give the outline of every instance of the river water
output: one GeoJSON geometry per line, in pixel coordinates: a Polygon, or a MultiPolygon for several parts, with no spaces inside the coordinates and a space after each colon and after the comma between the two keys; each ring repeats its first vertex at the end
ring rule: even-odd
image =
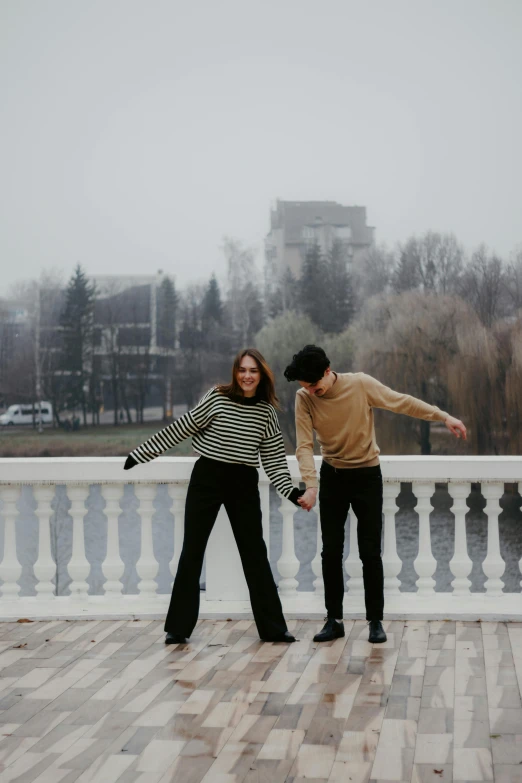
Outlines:
{"type": "MultiPolygon", "coordinates": [[[[520,592],[521,573],[518,564],[522,556],[522,497],[509,485],[501,501],[500,532],[501,554],[507,564],[503,577],[506,592],[520,592]]],[[[451,512],[451,500],[445,486],[437,486],[432,502],[434,508],[430,518],[433,553],[437,561],[437,570],[434,575],[437,591],[450,591],[452,578],[448,565],[454,553],[454,518],[451,512]]],[[[86,556],[92,566],[88,580],[91,594],[100,594],[105,580],[101,567],[106,554],[107,523],[103,510],[105,504],[99,486],[92,486],[87,501],[88,512],[85,519],[86,556]]],[[[410,485],[404,484],[398,499],[399,509],[396,516],[398,554],[404,564],[399,575],[402,591],[414,591],[416,577],[413,566],[418,550],[418,517],[414,510],[415,500],[410,485]]],[[[119,525],[120,555],[126,567],[122,578],[125,593],[137,593],[139,578],[135,567],[140,554],[141,528],[137,501],[131,485],[126,484],[119,525]]],[[[35,580],[32,567],[37,557],[38,525],[31,487],[24,487],[19,505],[20,514],[17,520],[17,552],[23,567],[20,583],[22,595],[34,595],[35,580]]],[[[66,569],[72,553],[72,520],[68,512],[70,507],[65,486],[58,486],[53,504],[54,513],[51,522],[53,556],[57,563],[57,595],[66,595],[71,581],[66,569]]],[[[166,486],[159,484],[153,519],[154,552],[159,564],[158,583],[160,593],[170,592],[171,577],[168,565],[173,555],[173,518],[170,510],[171,502],[166,486]]],[[[483,591],[486,578],[480,566],[487,554],[487,519],[483,511],[486,502],[475,485],[468,500],[469,510],[467,518],[468,553],[474,564],[470,577],[474,593],[483,591]]],[[[299,510],[294,517],[296,554],[301,564],[298,576],[299,590],[311,590],[314,577],[310,564],[316,553],[317,517],[315,510],[309,513],[299,510]]],[[[280,500],[271,487],[270,544],[270,560],[277,580],[277,561],[281,555],[282,537],[282,517],[279,511],[280,500]]],[[[349,550],[349,522],[346,527],[345,558],[349,550]]],[[[3,519],[0,525],[0,541],[3,542],[3,519]]]]}

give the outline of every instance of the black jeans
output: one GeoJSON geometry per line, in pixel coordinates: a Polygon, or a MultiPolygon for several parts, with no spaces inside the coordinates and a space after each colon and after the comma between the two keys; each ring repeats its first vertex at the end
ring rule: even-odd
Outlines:
{"type": "Polygon", "coordinates": [[[239,551],[249,591],[253,614],[260,637],[264,639],[279,637],[287,631],[280,600],[270,566],[262,529],[262,518],[258,484],[258,472],[254,467],[217,461],[201,456],[195,464],[189,484],[185,509],[184,540],[173,588],[170,605],[165,624],[165,631],[190,637],[198,619],[200,596],[200,578],[206,546],[220,508],[224,503],[239,551]]]}
{"type": "Polygon", "coordinates": [[[343,571],[343,554],[345,523],[350,507],[357,518],[357,533],[360,558],[362,562],[366,612],[366,620],[383,620],[384,582],[381,549],[383,492],[380,466],[361,468],[335,469],[323,460],[320,473],[319,506],[323,546],[322,553],[322,566],[325,594],[325,602],[328,617],[339,619],[343,617],[344,578],[343,571]]]}

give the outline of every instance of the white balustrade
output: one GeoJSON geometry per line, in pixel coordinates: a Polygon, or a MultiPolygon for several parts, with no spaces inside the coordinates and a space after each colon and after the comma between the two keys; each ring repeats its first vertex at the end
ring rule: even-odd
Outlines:
{"type": "MultiPolygon", "coordinates": [[[[120,459],[51,459],[0,460],[0,515],[4,521],[3,557],[0,567],[1,618],[61,616],[163,616],[169,604],[170,588],[157,593],[158,562],[154,555],[152,521],[157,483],[166,483],[172,502],[174,550],[169,567],[174,578],[183,544],[184,512],[187,487],[194,460],[189,458],[162,458],[149,465],[137,466],[130,477],[139,506],[141,545],[137,566],[139,596],[124,595],[122,580],[125,568],[120,549],[119,527],[124,541],[126,523],[120,503],[124,494],[120,459]],[[51,505],[58,484],[64,484],[71,502],[72,532],[72,555],[67,567],[71,579],[70,596],[55,596],[53,583],[56,570],[51,547],[51,505]],[[102,595],[88,596],[91,565],[86,556],[86,503],[90,486],[100,484],[107,518],[106,555],[102,563],[91,563],[104,573],[102,595]],[[36,596],[20,596],[23,570],[17,555],[26,544],[24,506],[18,511],[22,483],[33,486],[38,522],[38,550],[35,566],[36,596]]],[[[406,617],[412,613],[429,617],[522,619],[520,592],[505,593],[503,577],[506,567],[500,552],[499,512],[505,483],[522,483],[522,458],[383,457],[384,495],[383,499],[385,610],[387,617],[406,617]],[[438,564],[432,552],[430,526],[431,500],[437,483],[447,484],[455,520],[455,550],[448,566],[453,578],[451,592],[436,593],[434,575],[438,564]],[[414,561],[417,592],[401,592],[399,578],[402,565],[397,549],[396,512],[401,482],[411,483],[419,516],[418,553],[414,561]],[[466,529],[467,500],[473,483],[479,483],[485,500],[488,530],[487,555],[482,565],[486,578],[486,593],[472,592],[470,578],[473,564],[468,553],[466,529]]],[[[210,539],[207,563],[207,589],[201,598],[201,615],[242,616],[249,611],[248,594],[230,527],[223,510],[210,539]]],[[[315,578],[309,592],[298,583],[300,564],[295,552],[294,505],[283,499],[281,503],[282,527],[282,551],[278,563],[280,592],[285,612],[300,617],[324,614],[320,524],[314,528],[314,513],[306,516],[316,550],[311,566],[315,578]]],[[[357,539],[357,519],[352,513],[350,523],[350,550],[345,562],[348,576],[345,607],[352,617],[364,616],[364,591],[357,539]]],[[[261,471],[260,491],[265,539],[268,543],[269,494],[267,478],[261,471]]],[[[300,480],[295,459],[288,459],[293,479],[300,480]]]]}
{"type": "Polygon", "coordinates": [[[402,568],[402,562],[398,555],[397,549],[395,515],[398,508],[396,499],[400,492],[400,484],[385,482],[383,488],[384,543],[383,554],[384,586],[386,595],[395,595],[399,594],[400,581],[398,575],[402,568]]]}
{"type": "Polygon", "coordinates": [[[311,563],[311,567],[315,577],[313,584],[314,590],[316,595],[320,596],[324,596],[324,581],[322,575],[322,559],[321,555],[322,549],[322,540],[320,518],[318,507],[316,505],[317,511],[316,515],[317,521],[316,554],[311,563]]]}
{"type": "Polygon", "coordinates": [[[3,557],[0,567],[0,577],[3,581],[1,592],[3,599],[16,600],[21,589],[18,581],[22,572],[22,567],[18,559],[16,543],[16,531],[17,503],[21,494],[21,486],[8,486],[0,488],[0,496],[3,502],[3,514],[5,522],[4,531],[4,550],[3,557]]]}
{"type": "Polygon", "coordinates": [[[499,527],[498,517],[501,512],[500,501],[504,493],[504,486],[497,484],[484,483],[482,486],[482,493],[487,502],[485,509],[488,519],[488,532],[487,555],[482,565],[483,571],[488,578],[485,583],[486,591],[487,595],[494,596],[498,596],[502,594],[504,583],[501,577],[505,570],[505,563],[500,554],[499,527]]]}
{"type": "Polygon", "coordinates": [[[450,571],[455,577],[452,583],[454,596],[468,596],[470,592],[471,582],[468,577],[472,570],[473,564],[467,550],[466,522],[465,518],[468,510],[466,501],[471,491],[471,483],[463,483],[449,482],[448,491],[454,502],[452,507],[455,519],[455,533],[454,554],[449,563],[450,571]]]}
{"type": "Polygon", "coordinates": [[[174,528],[174,547],[173,556],[169,564],[169,568],[173,578],[175,578],[183,544],[184,534],[184,513],[187,490],[187,484],[174,483],[168,486],[169,494],[173,502],[174,528]]]}
{"type": "Polygon", "coordinates": [[[436,570],[437,564],[431,550],[430,513],[432,509],[430,500],[436,490],[433,482],[414,482],[412,487],[413,493],[417,499],[416,507],[419,515],[419,548],[418,555],[414,562],[415,571],[419,575],[416,583],[419,596],[429,596],[434,595],[435,581],[432,577],[436,570]]]}
{"type": "Polygon", "coordinates": [[[104,585],[104,591],[107,596],[112,598],[120,595],[124,589],[121,580],[124,570],[124,564],[120,556],[119,543],[119,517],[121,512],[120,501],[123,495],[124,488],[122,483],[117,483],[110,485],[106,484],[101,486],[101,492],[106,503],[105,514],[107,518],[107,554],[101,568],[106,579],[104,585]]]}
{"type": "Polygon", "coordinates": [[[55,487],[51,485],[38,485],[33,488],[33,494],[37,504],[36,512],[39,522],[39,540],[38,557],[34,565],[34,573],[37,578],[36,589],[37,596],[41,599],[49,599],[54,597],[54,586],[51,580],[56,575],[56,565],[51,554],[50,518],[52,514],[51,504],[55,494],[55,487]]]}
{"type": "Polygon", "coordinates": [[[364,595],[364,587],[362,574],[363,570],[359,552],[357,532],[357,520],[353,512],[348,515],[350,529],[349,540],[349,554],[345,561],[345,568],[349,578],[346,583],[350,597],[364,595]]]}
{"type": "Polygon", "coordinates": [[[150,598],[156,594],[158,587],[155,577],[159,569],[159,565],[154,555],[152,529],[152,518],[154,511],[153,505],[156,493],[156,485],[137,484],[134,489],[140,504],[139,510],[141,517],[141,555],[136,564],[136,570],[141,579],[137,586],[141,597],[150,598]]]}
{"type": "Polygon", "coordinates": [[[89,485],[77,485],[68,487],[68,496],[71,503],[70,512],[73,522],[72,555],[67,567],[68,572],[71,579],[70,590],[71,597],[76,601],[87,600],[89,588],[87,578],[90,572],[90,564],[86,558],[84,521],[87,511],[85,505],[89,492],[89,485]]]}
{"type": "Polygon", "coordinates": [[[300,566],[299,561],[295,554],[294,535],[294,515],[296,511],[295,505],[286,498],[282,498],[280,510],[283,518],[282,545],[282,552],[277,564],[278,570],[281,577],[279,581],[279,591],[281,596],[292,597],[297,595],[297,590],[298,582],[295,578],[299,570],[300,566]]]}

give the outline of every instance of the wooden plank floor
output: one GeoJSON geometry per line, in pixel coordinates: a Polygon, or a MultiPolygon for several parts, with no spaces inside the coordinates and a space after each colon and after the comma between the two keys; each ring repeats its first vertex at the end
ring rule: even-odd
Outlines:
{"type": "Polygon", "coordinates": [[[408,781],[415,783],[491,780],[522,783],[522,624],[459,622],[387,622],[388,642],[377,647],[367,643],[367,626],[363,621],[345,622],[346,638],[318,646],[311,639],[322,623],[309,620],[288,623],[300,641],[292,645],[260,643],[252,621],[201,621],[188,645],[165,646],[162,622],[119,621],[0,623],[0,783],[242,783],[408,781]]]}

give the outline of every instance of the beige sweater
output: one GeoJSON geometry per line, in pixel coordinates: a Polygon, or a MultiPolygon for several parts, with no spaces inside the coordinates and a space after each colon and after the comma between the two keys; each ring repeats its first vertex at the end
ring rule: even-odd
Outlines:
{"type": "Polygon", "coordinates": [[[298,391],[296,397],[296,409],[297,457],[302,478],[307,487],[318,487],[318,482],[313,456],[313,431],[315,430],[323,459],[335,468],[355,468],[379,465],[379,448],[375,438],[373,407],[381,408],[429,421],[444,421],[448,414],[438,408],[409,395],[396,392],[365,373],[336,374],[337,379],[331,388],[322,396],[310,395],[304,388],[298,391]]]}

